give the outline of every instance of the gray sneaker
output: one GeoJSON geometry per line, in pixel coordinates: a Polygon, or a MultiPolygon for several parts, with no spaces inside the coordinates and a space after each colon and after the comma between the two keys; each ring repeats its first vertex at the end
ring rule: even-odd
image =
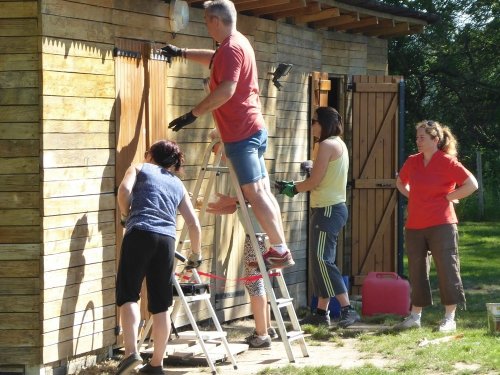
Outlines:
{"type": "Polygon", "coordinates": [[[250,348],[258,349],[263,348],[269,348],[271,345],[271,338],[269,335],[264,337],[265,338],[260,338],[259,336],[254,333],[253,334],[245,338],[246,343],[248,344],[250,348]]]}
{"type": "Polygon", "coordinates": [[[127,357],[121,360],[121,361],[118,366],[116,371],[116,375],[123,375],[131,373],[134,369],[134,368],[143,363],[142,357],[137,353],[132,353],[127,357]]]}
{"type": "Polygon", "coordinates": [[[415,328],[420,328],[421,326],[421,322],[420,318],[410,314],[410,315],[406,317],[403,321],[393,326],[394,331],[395,330],[403,330],[415,328]]]}
{"type": "Polygon", "coordinates": [[[346,328],[361,320],[360,316],[359,315],[355,309],[351,307],[347,307],[349,308],[345,308],[341,309],[341,315],[339,323],[338,321],[338,326],[342,328],[346,328]]]}
{"type": "Polygon", "coordinates": [[[267,331],[269,336],[270,336],[271,340],[272,339],[278,338],[278,334],[276,330],[274,329],[276,328],[270,327],[269,327],[267,331]]]}
{"type": "Polygon", "coordinates": [[[313,325],[317,326],[322,325],[330,326],[330,319],[329,312],[328,310],[326,315],[311,314],[299,322],[302,325],[307,325],[305,324],[313,325]]]}

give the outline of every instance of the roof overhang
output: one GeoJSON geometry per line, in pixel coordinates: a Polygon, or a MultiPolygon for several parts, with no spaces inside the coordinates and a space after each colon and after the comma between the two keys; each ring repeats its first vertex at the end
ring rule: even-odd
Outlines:
{"type": "MultiPolygon", "coordinates": [[[[416,11],[405,7],[388,5],[375,0],[322,0],[318,1],[302,0],[233,0],[236,8],[239,13],[251,16],[275,20],[284,20],[289,24],[303,25],[309,28],[330,30],[383,38],[387,38],[418,33],[422,32],[425,26],[437,22],[438,16],[416,11]]],[[[190,6],[199,7],[203,4],[204,0],[187,0],[190,6]]]]}

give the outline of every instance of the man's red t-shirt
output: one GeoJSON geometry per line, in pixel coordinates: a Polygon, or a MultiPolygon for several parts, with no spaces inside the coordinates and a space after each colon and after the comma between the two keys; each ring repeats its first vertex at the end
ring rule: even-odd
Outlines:
{"type": "Polygon", "coordinates": [[[237,31],[223,41],[214,55],[210,83],[210,88],[212,92],[222,81],[230,81],[237,82],[236,90],[233,96],[225,103],[213,112],[223,142],[236,142],[247,138],[265,126],[264,119],[261,112],[257,70],[254,51],[247,38],[237,31]]]}
{"type": "Polygon", "coordinates": [[[438,150],[432,157],[429,163],[425,167],[422,153],[411,155],[404,164],[399,174],[400,179],[404,185],[409,185],[408,214],[406,225],[406,229],[421,229],[438,225],[458,223],[453,204],[446,199],[446,195],[455,189],[456,185],[462,185],[469,176],[470,173],[456,158],[438,150]]]}

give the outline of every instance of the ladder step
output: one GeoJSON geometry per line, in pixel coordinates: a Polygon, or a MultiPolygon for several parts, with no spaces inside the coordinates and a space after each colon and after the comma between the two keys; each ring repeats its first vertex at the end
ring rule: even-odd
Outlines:
{"type": "MultiPolygon", "coordinates": [[[[187,302],[191,302],[203,300],[209,300],[210,298],[210,294],[208,293],[203,293],[203,294],[192,296],[187,296],[185,295],[184,297],[187,302]]],[[[179,300],[180,298],[180,296],[173,296],[174,301],[179,300]]]]}
{"type": "Polygon", "coordinates": [[[288,331],[287,333],[287,337],[290,342],[296,340],[300,339],[304,337],[304,331],[288,331]]]}
{"type": "Polygon", "coordinates": [[[225,172],[225,173],[229,172],[229,168],[228,167],[218,166],[207,166],[205,169],[208,171],[225,172]]]}
{"type": "Polygon", "coordinates": [[[198,337],[194,331],[185,331],[183,332],[179,332],[179,338],[189,340],[202,339],[203,341],[212,340],[218,339],[227,336],[227,333],[223,331],[219,332],[220,331],[200,331],[200,337],[198,337]]]}
{"type": "Polygon", "coordinates": [[[277,298],[276,301],[278,305],[279,308],[286,307],[292,304],[293,302],[293,298],[277,298]]]}

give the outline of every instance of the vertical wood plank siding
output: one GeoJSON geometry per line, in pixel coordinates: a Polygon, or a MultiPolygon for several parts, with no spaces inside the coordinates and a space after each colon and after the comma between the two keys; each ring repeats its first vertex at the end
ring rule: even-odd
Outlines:
{"type": "MultiPolygon", "coordinates": [[[[142,145],[125,153],[119,140],[123,132],[137,131],[138,118],[122,124],[118,134],[115,118],[126,119],[126,110],[119,103],[126,88],[134,96],[140,88],[137,79],[117,82],[124,73],[117,71],[112,52],[119,40],[147,44],[152,48],[168,43],[195,48],[213,48],[214,44],[206,32],[202,10],[191,8],[189,26],[174,37],[169,32],[167,15],[169,5],[162,1],[74,0],[42,0],[38,1],[0,1],[0,264],[0,364],[50,364],[115,344],[116,317],[114,287],[116,261],[121,229],[117,227],[115,189],[124,170],[118,168],[118,157],[135,160],[151,142],[163,136],[178,141],[186,154],[185,184],[191,190],[198,175],[200,158],[209,141],[208,134],[213,125],[211,115],[203,116],[187,129],[174,134],[165,128],[168,122],[189,110],[205,96],[202,79],[210,74],[208,69],[177,59],[171,66],[151,60],[147,75],[150,99],[145,115],[151,128],[142,145]]],[[[385,75],[388,42],[363,36],[317,30],[239,15],[238,29],[248,36],[256,52],[263,111],[270,134],[266,162],[272,179],[300,179],[299,163],[309,158],[309,78],[312,71],[323,71],[337,77],[354,74],[385,75]],[[289,75],[281,79],[283,87],[279,92],[271,81],[272,73],[281,61],[295,65],[289,75]]],[[[288,242],[297,263],[285,276],[297,307],[306,305],[307,253],[307,195],[302,194],[292,199],[278,196],[288,242]]],[[[210,217],[204,225],[204,253],[210,270],[215,242],[215,219],[210,217]]],[[[238,298],[223,314],[226,319],[248,314],[248,299],[238,298]]]]}

